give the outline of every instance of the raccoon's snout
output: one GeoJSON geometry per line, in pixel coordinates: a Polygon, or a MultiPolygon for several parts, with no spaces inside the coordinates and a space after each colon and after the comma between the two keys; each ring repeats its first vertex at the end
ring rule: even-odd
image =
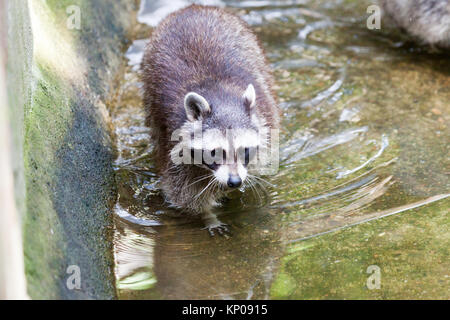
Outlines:
{"type": "Polygon", "coordinates": [[[236,188],[240,187],[242,183],[242,179],[237,175],[230,175],[227,182],[228,187],[232,188],[236,188]]]}
{"type": "Polygon", "coordinates": [[[244,168],[239,169],[234,167],[236,166],[221,165],[214,173],[216,179],[220,182],[222,186],[232,188],[238,188],[242,186],[243,182],[246,178],[246,173],[244,168]]]}

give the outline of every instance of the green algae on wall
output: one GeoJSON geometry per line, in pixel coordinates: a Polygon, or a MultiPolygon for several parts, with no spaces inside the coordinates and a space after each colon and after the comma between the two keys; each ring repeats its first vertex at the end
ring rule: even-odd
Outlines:
{"type": "Polygon", "coordinates": [[[81,1],[8,1],[9,42],[8,81],[10,110],[14,110],[13,119],[18,147],[23,143],[23,162],[18,155],[18,163],[24,163],[24,170],[18,168],[18,173],[25,177],[26,191],[16,191],[18,198],[25,197],[23,213],[23,234],[26,275],[29,295],[35,299],[56,298],[95,298],[106,299],[115,297],[111,238],[112,218],[110,209],[115,199],[114,173],[112,166],[113,152],[108,127],[108,118],[104,105],[114,76],[122,62],[120,54],[125,49],[127,33],[137,9],[136,3],[128,1],[97,2],[81,1]],[[66,284],[70,274],[66,272],[69,266],[79,266],[82,287],[78,290],[70,290],[66,284]],[[81,14],[80,29],[67,29],[67,20],[71,12],[65,10],[73,5],[78,6],[81,14]]]}

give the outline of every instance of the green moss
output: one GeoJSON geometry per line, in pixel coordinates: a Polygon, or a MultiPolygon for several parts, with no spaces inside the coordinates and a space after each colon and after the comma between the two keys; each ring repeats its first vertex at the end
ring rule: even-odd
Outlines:
{"type": "Polygon", "coordinates": [[[58,287],[58,279],[64,271],[60,265],[66,253],[66,241],[61,223],[53,206],[51,195],[55,183],[54,179],[57,166],[55,155],[55,151],[66,133],[70,120],[69,103],[67,99],[68,93],[63,86],[62,81],[43,67],[36,66],[40,78],[36,78],[36,88],[33,93],[31,108],[28,112],[26,119],[24,154],[27,200],[26,214],[23,221],[25,256],[25,264],[28,281],[28,290],[30,295],[35,298],[58,298],[59,292],[54,289],[58,287]]]}
{"type": "Polygon", "coordinates": [[[450,295],[448,290],[450,265],[448,261],[450,238],[447,231],[450,225],[450,219],[448,215],[449,200],[447,199],[419,210],[371,222],[338,232],[307,240],[291,245],[286,256],[282,260],[281,270],[271,288],[271,296],[276,299],[449,299],[450,295]],[[368,290],[366,282],[369,276],[366,269],[372,265],[379,266],[381,274],[381,289],[368,290]]]}

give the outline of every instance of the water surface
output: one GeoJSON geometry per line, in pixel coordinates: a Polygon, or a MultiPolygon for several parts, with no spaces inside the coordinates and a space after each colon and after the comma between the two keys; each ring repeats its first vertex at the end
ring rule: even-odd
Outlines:
{"type": "Polygon", "coordinates": [[[135,40],[126,55],[129,65],[119,83],[116,96],[110,106],[116,138],[117,158],[115,163],[119,196],[115,211],[115,268],[119,297],[123,299],[244,299],[401,298],[450,298],[449,273],[449,209],[450,181],[449,140],[450,62],[448,54],[434,53],[383,27],[380,32],[366,29],[368,1],[214,1],[213,4],[230,8],[248,22],[261,40],[274,71],[277,83],[276,89],[283,114],[279,172],[274,176],[263,177],[273,186],[267,185],[266,191],[237,193],[220,209],[221,219],[232,227],[232,236],[210,238],[200,221],[183,218],[165,206],[158,185],[159,181],[154,166],[149,130],[145,127],[138,68],[145,42],[153,27],[168,13],[189,4],[189,1],[144,1],[141,6],[135,40]],[[367,268],[372,265],[379,267],[382,279],[380,289],[369,290],[367,268]]]}

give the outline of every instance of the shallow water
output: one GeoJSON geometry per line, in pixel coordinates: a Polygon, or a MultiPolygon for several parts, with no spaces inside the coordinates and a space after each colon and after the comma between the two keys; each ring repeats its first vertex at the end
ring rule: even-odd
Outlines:
{"type": "Polygon", "coordinates": [[[273,67],[277,82],[276,89],[283,112],[280,153],[280,167],[277,175],[264,177],[272,186],[267,185],[266,191],[237,193],[219,210],[221,220],[232,227],[232,236],[210,238],[200,221],[185,219],[164,205],[152,159],[152,143],[144,123],[138,68],[146,38],[163,16],[189,2],[181,1],[143,1],[138,19],[143,25],[137,27],[135,40],[126,55],[129,65],[119,82],[116,96],[110,106],[116,138],[117,158],[115,163],[119,196],[115,211],[115,250],[117,287],[120,298],[192,299],[321,298],[449,298],[449,211],[450,181],[449,140],[450,62],[448,54],[428,53],[427,49],[408,42],[404,36],[387,30],[371,31],[366,28],[366,1],[214,1],[215,5],[227,6],[248,22],[260,38],[273,67]],[[379,267],[382,278],[380,289],[369,290],[367,268],[372,265],[379,267]]]}

